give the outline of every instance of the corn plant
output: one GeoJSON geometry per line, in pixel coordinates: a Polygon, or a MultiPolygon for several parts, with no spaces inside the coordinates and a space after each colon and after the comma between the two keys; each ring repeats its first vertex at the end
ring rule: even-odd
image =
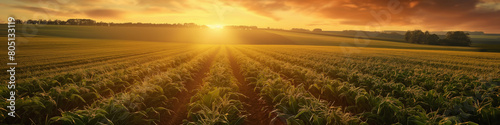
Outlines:
{"type": "Polygon", "coordinates": [[[192,97],[189,105],[189,109],[188,120],[185,120],[184,124],[199,124],[222,125],[238,125],[243,123],[246,116],[243,110],[243,103],[239,101],[239,96],[244,96],[237,92],[238,90],[238,84],[236,80],[232,75],[231,67],[230,67],[228,58],[225,51],[219,53],[215,60],[214,64],[212,65],[208,74],[203,80],[202,88],[192,97]]]}

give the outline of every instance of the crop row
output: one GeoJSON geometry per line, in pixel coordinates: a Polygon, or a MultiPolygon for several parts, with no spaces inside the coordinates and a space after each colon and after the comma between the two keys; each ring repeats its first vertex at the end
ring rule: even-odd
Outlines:
{"type": "MultiPolygon", "coordinates": [[[[375,94],[386,95],[388,94],[397,98],[402,97],[415,97],[410,94],[418,94],[422,91],[426,91],[433,90],[446,96],[450,99],[454,97],[463,95],[468,96],[472,96],[476,99],[482,101],[493,101],[494,106],[498,106],[498,99],[494,98],[492,100],[487,97],[495,95],[494,91],[495,86],[494,81],[488,82],[482,82],[475,79],[467,79],[471,77],[460,77],[467,74],[458,75],[441,71],[443,74],[451,74],[449,75],[440,76],[438,75],[434,76],[422,73],[410,75],[407,71],[401,71],[403,66],[398,69],[388,69],[384,68],[380,69],[374,66],[365,66],[375,62],[356,63],[347,61],[342,64],[338,65],[339,62],[328,61],[333,59],[328,59],[324,60],[318,58],[314,59],[307,59],[309,60],[302,59],[300,54],[296,54],[294,58],[285,54],[277,54],[267,53],[277,59],[287,62],[311,68],[319,72],[327,74],[327,76],[349,82],[355,85],[375,94]],[[404,90],[404,88],[410,88],[412,93],[403,93],[393,90],[404,90]],[[364,67],[366,73],[357,70],[360,67],[364,67]],[[348,68],[342,67],[346,65],[358,65],[348,68]],[[383,75],[374,75],[372,72],[380,73],[383,75]],[[442,81],[436,80],[437,79],[447,79],[442,81]],[[475,97],[479,95],[486,96],[484,97],[475,97]],[[398,78],[402,78],[404,80],[398,80],[398,78]]],[[[312,57],[315,55],[310,55],[307,57],[312,57]]],[[[385,66],[377,66],[381,68],[385,66]]],[[[437,110],[437,107],[432,109],[437,110]]],[[[435,72],[441,72],[439,71],[432,71],[435,72]]]]}
{"type": "MultiPolygon", "coordinates": [[[[331,66],[324,62],[320,62],[313,60],[300,60],[300,55],[295,54],[296,57],[281,55],[275,58],[283,59],[284,58],[292,58],[295,60],[284,60],[293,64],[274,60],[268,57],[257,54],[250,54],[256,59],[266,63],[268,66],[285,74],[291,77],[298,82],[303,83],[312,90],[316,94],[321,93],[320,97],[327,100],[338,103],[339,102],[350,112],[356,113],[373,111],[371,115],[370,113],[362,113],[362,119],[367,119],[369,123],[375,123],[368,118],[363,118],[367,116],[376,116],[375,113],[380,117],[380,111],[378,106],[385,103],[381,101],[391,100],[394,117],[398,116],[398,118],[376,118],[379,119],[379,124],[386,122],[395,122],[406,123],[418,121],[423,123],[428,122],[435,122],[442,119],[433,112],[441,108],[436,114],[445,114],[447,117],[440,122],[446,122],[450,121],[448,118],[459,121],[466,121],[470,120],[481,123],[490,123],[493,117],[498,117],[497,114],[483,114],[487,112],[498,112],[495,101],[499,99],[493,92],[496,88],[487,88],[486,84],[474,83],[468,85],[473,86],[483,91],[478,91],[468,92],[476,95],[482,95],[482,97],[470,97],[474,95],[455,96],[445,95],[438,93],[433,90],[428,91],[424,91],[416,85],[411,87],[406,87],[400,83],[384,82],[375,77],[368,75],[351,74],[347,75],[347,71],[339,73],[338,67],[331,66]],[[331,80],[322,73],[317,73],[307,68],[293,65],[294,64],[311,66],[318,71],[332,70],[336,69],[334,77],[356,84],[360,82],[364,82],[371,86],[362,89],[355,87],[348,83],[343,83],[336,80],[331,80]],[[380,97],[376,96],[376,91],[382,95],[388,95],[396,98],[380,97]],[[464,114],[470,116],[466,117],[457,117],[457,112],[459,116],[464,114]],[[426,115],[430,118],[423,117],[426,113],[424,109],[430,112],[426,115]],[[369,104],[367,105],[359,105],[360,99],[364,99],[361,104],[369,104]],[[409,120],[418,116],[419,120],[409,120]],[[371,100],[371,103],[366,103],[367,100],[371,100]],[[464,107],[458,103],[466,104],[464,107]],[[471,110],[461,110],[463,109],[473,109],[471,110]],[[258,55],[261,57],[254,57],[258,55]],[[359,79],[352,79],[353,77],[359,79]],[[386,92],[379,92],[381,90],[386,92]],[[408,107],[403,109],[401,107],[408,107]],[[448,99],[453,101],[447,101],[448,99]]],[[[249,50],[244,52],[251,52],[249,50]]]]}
{"type": "Polygon", "coordinates": [[[30,65],[23,67],[18,67],[20,70],[20,79],[37,79],[46,77],[51,76],[63,74],[69,72],[73,72],[85,69],[94,69],[107,70],[107,71],[126,68],[131,65],[136,64],[142,64],[160,59],[167,57],[171,55],[175,55],[181,53],[187,52],[194,49],[190,48],[164,50],[146,51],[149,53],[137,52],[131,51],[122,53],[122,55],[116,55],[117,53],[112,54],[108,56],[105,54],[96,54],[100,56],[84,59],[80,59],[83,57],[69,57],[72,58],[77,58],[72,60],[60,60],[54,61],[50,64],[30,65]]]}
{"type": "Polygon", "coordinates": [[[231,67],[229,63],[227,52],[221,51],[215,58],[215,63],[210,67],[210,71],[204,79],[201,87],[195,95],[191,99],[189,106],[188,120],[185,120],[184,124],[197,125],[201,124],[208,125],[226,124],[231,125],[235,125],[243,123],[245,116],[246,118],[245,112],[243,109],[243,103],[239,99],[242,95],[237,91],[239,90],[238,85],[239,84],[236,79],[233,75],[231,67]]]}
{"type": "Polygon", "coordinates": [[[259,48],[267,50],[289,51],[294,49],[301,48],[301,51],[298,51],[298,53],[309,53],[317,55],[326,55],[330,57],[366,58],[388,58],[402,60],[410,60],[429,64],[434,63],[438,63],[446,65],[454,65],[458,64],[464,66],[498,66],[498,63],[496,63],[500,58],[498,53],[491,53],[471,52],[449,51],[418,50],[398,49],[367,48],[336,47],[318,47],[320,46],[313,47],[309,47],[289,46],[287,47],[277,47],[282,49],[270,49],[274,47],[259,47],[259,48]],[[350,48],[352,50],[358,50],[353,52],[349,52],[350,48]]]}
{"type": "Polygon", "coordinates": [[[406,123],[425,122],[430,120],[428,119],[416,119],[417,121],[408,121],[406,120],[417,115],[425,115],[425,111],[422,109],[407,109],[410,111],[403,111],[403,104],[396,99],[388,97],[384,97],[370,94],[364,90],[346,82],[342,82],[325,77],[324,74],[316,73],[315,71],[288,63],[275,60],[270,57],[253,52],[245,51],[247,55],[276,71],[282,73],[286,77],[292,79],[296,86],[303,86],[309,90],[316,97],[326,100],[333,103],[333,105],[342,106],[347,111],[351,113],[356,114],[363,120],[371,124],[390,124],[398,122],[401,123],[406,123]]]}
{"type": "Polygon", "coordinates": [[[343,113],[340,108],[332,106],[329,104],[314,97],[302,86],[294,86],[288,81],[280,77],[280,74],[274,72],[258,62],[251,59],[240,52],[233,49],[232,52],[237,57],[237,61],[241,68],[243,74],[250,83],[255,85],[256,89],[265,100],[273,104],[275,109],[273,112],[278,114],[275,120],[281,119],[285,120],[289,124],[359,124],[360,120],[352,117],[347,113],[343,113]]]}
{"type": "MultiPolygon", "coordinates": [[[[318,72],[325,73],[330,77],[339,79],[343,81],[347,81],[363,88],[368,91],[376,90],[378,94],[385,95],[389,92],[397,88],[384,89],[384,87],[377,89],[377,85],[395,82],[394,84],[401,84],[397,86],[412,88],[423,91],[434,90],[441,93],[453,94],[450,96],[456,96],[465,93],[460,93],[469,88],[463,88],[455,87],[472,82],[476,84],[468,84],[470,89],[480,87],[485,88],[492,84],[488,83],[480,83],[476,80],[472,79],[466,79],[469,77],[460,77],[461,75],[454,75],[434,76],[422,73],[417,75],[407,71],[400,71],[406,69],[395,69],[377,68],[385,66],[372,67],[370,71],[371,64],[366,63],[362,64],[357,64],[353,62],[342,62],[345,64],[338,65],[332,61],[320,61],[320,59],[301,59],[300,54],[297,54],[298,57],[283,56],[287,54],[279,54],[267,53],[277,59],[287,62],[311,68],[318,72]],[[436,82],[438,79],[447,79],[447,81],[436,82]],[[357,65],[355,66],[346,68],[345,65],[357,65]],[[365,71],[359,71],[358,67],[364,70],[365,71]],[[378,73],[382,75],[374,75],[378,73]],[[415,76],[408,76],[412,74],[415,76]],[[435,78],[440,77],[442,78],[435,78]]],[[[449,75],[453,73],[445,73],[449,75]]]]}
{"type": "MultiPolygon", "coordinates": [[[[484,70],[464,70],[465,66],[459,69],[441,68],[444,66],[437,66],[438,68],[434,68],[430,62],[414,62],[402,59],[395,60],[391,59],[392,57],[375,58],[375,57],[355,59],[358,56],[350,56],[347,60],[340,58],[336,58],[331,55],[313,54],[315,53],[304,54],[299,51],[294,52],[284,52],[278,55],[288,55],[293,53],[299,60],[298,62],[291,62],[289,63],[300,64],[300,60],[311,60],[334,67],[339,67],[336,69],[348,71],[352,73],[358,73],[374,75],[384,79],[382,80],[404,83],[408,86],[412,84],[418,84],[427,89],[435,89],[431,87],[435,82],[444,84],[453,83],[480,81],[482,77],[489,77],[486,75],[496,74],[500,71],[491,71],[495,67],[488,67],[474,66],[483,69],[490,69],[489,73],[484,70]],[[427,85],[421,85],[423,84],[429,84],[427,85]]],[[[273,50],[260,51],[263,52],[269,53],[273,50]]],[[[498,76],[493,76],[489,79],[493,79],[498,76]]],[[[332,68],[324,68],[325,70],[329,70],[332,68]]],[[[295,60],[285,60],[288,61],[297,61],[295,60]]],[[[279,58],[284,56],[276,56],[279,58]]],[[[497,63],[496,66],[500,66],[497,63]]],[[[321,67],[320,65],[315,67],[321,67]]],[[[337,53],[338,56],[340,53],[337,53]]],[[[328,71],[321,71],[326,72],[328,71]]]]}
{"type": "MultiPolygon", "coordinates": [[[[74,74],[67,74],[63,76],[58,76],[54,78],[50,78],[39,80],[34,80],[29,84],[19,84],[22,85],[31,85],[30,88],[23,86],[16,88],[21,91],[26,89],[29,91],[24,91],[26,96],[18,100],[16,105],[24,108],[16,113],[20,116],[24,116],[23,120],[29,120],[37,123],[41,121],[46,121],[47,119],[38,116],[44,114],[46,118],[57,114],[61,111],[65,111],[86,106],[99,99],[130,89],[130,87],[145,80],[149,76],[158,74],[158,73],[166,71],[171,68],[176,67],[192,59],[201,53],[208,53],[201,51],[194,51],[189,53],[177,55],[160,60],[163,62],[149,63],[138,66],[130,65],[133,66],[125,69],[120,69],[114,72],[108,73],[104,71],[99,75],[77,72],[74,74]]],[[[2,105],[7,105],[7,102],[2,102],[2,105]]],[[[21,95],[24,93],[17,92],[21,95]]]]}
{"type": "MultiPolygon", "coordinates": [[[[74,84],[82,86],[90,86],[95,87],[99,84],[107,83],[111,84],[107,82],[115,83],[119,83],[120,81],[124,81],[130,84],[141,79],[143,76],[164,70],[164,68],[173,66],[178,65],[183,62],[190,59],[194,56],[202,52],[203,51],[193,51],[183,54],[171,55],[168,57],[164,57],[160,59],[154,60],[153,62],[141,64],[137,62],[142,62],[143,59],[134,60],[130,60],[129,63],[119,63],[114,66],[110,68],[95,67],[82,71],[78,71],[70,72],[65,74],[52,76],[48,76],[41,78],[35,78],[28,80],[24,80],[16,84],[16,88],[18,97],[33,96],[37,94],[37,93],[49,91],[54,88],[59,86],[63,86],[71,84],[74,84]]],[[[9,91],[2,89],[1,93],[5,93],[9,91]]]]}
{"type": "Polygon", "coordinates": [[[160,119],[162,115],[168,115],[172,113],[170,107],[173,101],[176,101],[175,96],[178,93],[182,91],[186,91],[183,84],[192,79],[193,75],[201,69],[203,64],[215,51],[211,51],[196,57],[192,60],[175,67],[170,68],[153,76],[147,78],[140,84],[136,84],[127,92],[117,94],[111,98],[109,98],[99,101],[84,109],[66,112],[61,113],[61,116],[52,117],[50,121],[53,123],[62,124],[156,124],[162,121],[164,119],[160,119]]]}

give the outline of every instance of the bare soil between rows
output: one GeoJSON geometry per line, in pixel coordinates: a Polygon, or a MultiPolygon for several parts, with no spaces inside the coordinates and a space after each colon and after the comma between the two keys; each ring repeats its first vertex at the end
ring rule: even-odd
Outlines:
{"type": "Polygon", "coordinates": [[[187,117],[188,113],[188,106],[190,102],[191,97],[197,93],[196,89],[200,88],[203,82],[203,78],[206,77],[207,73],[209,72],[210,68],[214,61],[215,56],[218,52],[218,51],[208,57],[208,58],[206,62],[204,62],[202,67],[194,76],[192,81],[186,82],[184,87],[188,90],[187,91],[183,91],[179,93],[175,96],[178,100],[173,103],[172,106],[173,113],[170,115],[166,115],[160,120],[160,124],[165,125],[178,125],[182,124],[184,119],[187,117]]]}
{"type": "Polygon", "coordinates": [[[255,86],[247,82],[244,77],[241,73],[241,70],[239,66],[236,62],[236,60],[233,54],[229,51],[228,52],[231,67],[233,71],[233,74],[238,81],[239,83],[239,87],[240,93],[246,96],[246,98],[239,98],[241,99],[239,100],[246,104],[244,106],[245,109],[249,114],[246,119],[244,124],[249,125],[284,125],[286,124],[282,121],[277,119],[278,120],[272,121],[272,120],[276,115],[275,113],[271,113],[273,109],[273,106],[264,101],[258,94],[258,93],[254,91],[255,86]]]}

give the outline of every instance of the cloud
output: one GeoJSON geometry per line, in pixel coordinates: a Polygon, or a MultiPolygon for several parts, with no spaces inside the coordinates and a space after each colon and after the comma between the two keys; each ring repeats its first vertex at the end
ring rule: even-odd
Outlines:
{"type": "Polygon", "coordinates": [[[124,13],[127,13],[125,12],[120,10],[110,9],[93,9],[84,12],[88,17],[97,18],[111,18],[113,19],[122,18],[124,13]]]}
{"type": "MultiPolygon", "coordinates": [[[[285,20],[299,17],[310,18],[313,20],[338,25],[365,26],[369,24],[379,24],[390,27],[417,27],[423,30],[479,30],[500,33],[500,4],[500,0],[334,0],[223,0],[184,0],[180,1],[170,0],[100,0],[21,0],[24,4],[7,5],[14,8],[26,10],[34,12],[45,12],[68,17],[85,16],[97,19],[106,18],[121,18],[130,15],[157,16],[157,14],[166,14],[173,13],[180,14],[207,13],[219,13],[216,6],[230,6],[236,8],[242,8],[247,11],[277,21],[285,20]],[[130,11],[125,11],[125,8],[130,9],[130,11]]],[[[302,24],[310,26],[315,24],[310,22],[297,22],[297,24],[302,24]]]]}
{"type": "Polygon", "coordinates": [[[412,10],[406,13],[408,18],[418,18],[423,21],[419,24],[429,28],[436,29],[458,29],[481,30],[491,32],[500,32],[500,25],[497,23],[500,22],[500,10],[495,10],[493,9],[486,11],[482,9],[477,5],[485,4],[485,2],[477,0],[443,0],[437,1],[425,0],[421,0],[418,5],[413,8],[407,10],[412,10]]]}
{"type": "Polygon", "coordinates": [[[53,16],[74,16],[80,13],[77,12],[71,11],[63,11],[55,9],[39,7],[28,6],[20,5],[4,5],[6,6],[18,9],[25,10],[37,13],[39,12],[52,15],[53,16]]]}
{"type": "Polygon", "coordinates": [[[281,18],[273,13],[276,11],[285,11],[290,9],[290,7],[286,5],[286,1],[278,0],[269,0],[259,1],[239,0],[222,0],[222,2],[224,2],[229,5],[243,6],[244,7],[248,10],[260,15],[271,18],[275,20],[280,20],[281,18]]]}
{"type": "Polygon", "coordinates": [[[143,14],[157,14],[172,13],[180,13],[179,11],[166,8],[162,7],[148,7],[144,9],[140,12],[143,14]]]}
{"type": "Polygon", "coordinates": [[[137,1],[139,5],[147,7],[149,10],[149,8],[153,8],[157,9],[166,10],[169,12],[177,13],[181,13],[185,10],[198,10],[207,11],[206,8],[208,6],[203,6],[210,2],[211,1],[205,0],[184,0],[180,1],[172,0],[137,0],[137,1]]]}
{"type": "Polygon", "coordinates": [[[315,23],[310,23],[306,25],[309,26],[323,26],[332,25],[335,23],[325,23],[317,22],[313,22],[315,23]]]}
{"type": "Polygon", "coordinates": [[[143,0],[19,0],[28,3],[32,5],[43,7],[50,7],[60,11],[78,11],[90,17],[116,17],[125,15],[118,12],[126,12],[124,11],[120,11],[121,8],[134,9],[134,12],[130,11],[130,13],[154,14],[159,13],[179,13],[183,9],[191,5],[185,1],[165,1],[143,0]],[[97,12],[104,12],[101,14],[97,12]],[[107,9],[100,9],[105,8],[107,9]]]}
{"type": "Polygon", "coordinates": [[[62,5],[75,4],[82,5],[93,5],[97,3],[107,2],[104,0],[18,0],[20,1],[28,3],[33,3],[42,5],[45,4],[62,5]]]}
{"type": "Polygon", "coordinates": [[[435,30],[460,29],[481,30],[493,32],[500,32],[500,25],[497,24],[500,22],[500,2],[492,0],[401,0],[341,0],[337,1],[325,0],[260,0],[256,1],[238,0],[222,0],[227,4],[240,6],[257,14],[277,20],[287,17],[281,17],[275,12],[286,11],[304,15],[328,19],[341,20],[340,24],[357,25],[365,25],[373,23],[379,23],[390,26],[409,26],[416,25],[435,30]]]}

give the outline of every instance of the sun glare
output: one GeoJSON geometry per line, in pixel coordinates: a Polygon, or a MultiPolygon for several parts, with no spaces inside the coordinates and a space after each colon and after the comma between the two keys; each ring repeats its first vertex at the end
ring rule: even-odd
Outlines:
{"type": "Polygon", "coordinates": [[[206,25],[211,29],[219,30],[224,28],[224,25],[219,24],[216,24],[212,25],[206,25]]]}

